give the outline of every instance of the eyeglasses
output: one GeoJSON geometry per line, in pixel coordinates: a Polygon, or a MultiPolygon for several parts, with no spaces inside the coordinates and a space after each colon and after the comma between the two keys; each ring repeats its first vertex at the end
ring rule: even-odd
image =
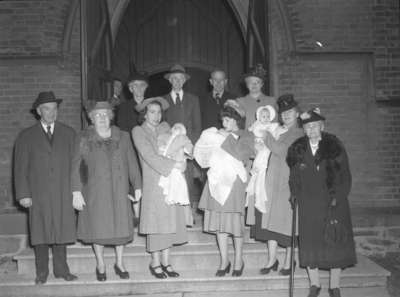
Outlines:
{"type": "Polygon", "coordinates": [[[96,114],[95,112],[93,116],[96,118],[100,118],[109,117],[109,113],[105,112],[97,112],[96,114]]]}

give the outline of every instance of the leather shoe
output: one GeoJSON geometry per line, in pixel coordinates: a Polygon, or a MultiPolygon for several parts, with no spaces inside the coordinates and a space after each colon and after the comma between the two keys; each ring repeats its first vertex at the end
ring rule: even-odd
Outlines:
{"type": "Polygon", "coordinates": [[[38,285],[45,284],[47,281],[47,275],[39,275],[41,276],[37,276],[35,279],[35,284],[38,285]]]}
{"type": "Polygon", "coordinates": [[[97,280],[101,282],[106,281],[107,277],[106,278],[106,273],[105,271],[102,273],[99,272],[98,268],[96,268],[96,276],[97,280]]]}
{"type": "Polygon", "coordinates": [[[129,272],[127,271],[123,271],[119,268],[117,264],[114,265],[114,270],[117,275],[122,279],[129,279],[129,272]]]}
{"type": "MultiPolygon", "coordinates": [[[[288,269],[282,268],[279,272],[280,275],[286,276],[290,275],[291,271],[291,270],[289,267],[288,269]]],[[[296,267],[296,261],[294,261],[294,271],[296,267]]]]}
{"type": "Polygon", "coordinates": [[[55,278],[62,278],[66,281],[73,281],[79,278],[77,276],[70,273],[68,273],[64,275],[55,275],[55,278]]]}
{"type": "Polygon", "coordinates": [[[332,289],[328,289],[329,296],[332,297],[341,297],[340,289],[338,288],[334,288],[332,289]]]}
{"type": "Polygon", "coordinates": [[[161,269],[162,271],[162,267],[160,266],[153,267],[150,265],[149,264],[149,269],[152,275],[156,277],[156,278],[163,279],[167,278],[167,276],[163,271],[159,272],[156,272],[156,269],[161,269]]]}
{"type": "Polygon", "coordinates": [[[319,296],[321,289],[321,287],[318,287],[314,285],[310,287],[308,297],[315,297],[319,296]]]}
{"type": "Polygon", "coordinates": [[[269,267],[265,267],[261,269],[260,270],[260,274],[264,275],[269,274],[271,270],[276,271],[277,271],[279,265],[279,261],[277,259],[273,265],[269,267]]]}
{"type": "Polygon", "coordinates": [[[173,270],[171,265],[167,265],[165,266],[161,264],[161,267],[164,272],[170,277],[177,277],[179,276],[179,272],[178,274],[177,272],[173,270]]]}
{"type": "Polygon", "coordinates": [[[224,268],[226,269],[221,269],[217,270],[216,274],[215,275],[219,277],[221,277],[225,276],[225,274],[229,273],[231,267],[231,263],[229,261],[229,264],[224,268]]]}
{"type": "Polygon", "coordinates": [[[240,269],[238,270],[233,270],[232,275],[234,277],[240,277],[242,275],[244,268],[245,265],[243,261],[242,260],[242,265],[240,269]]]}

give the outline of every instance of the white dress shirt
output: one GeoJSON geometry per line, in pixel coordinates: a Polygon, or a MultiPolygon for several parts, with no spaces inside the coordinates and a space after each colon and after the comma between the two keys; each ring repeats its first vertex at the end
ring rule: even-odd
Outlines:
{"type": "Polygon", "coordinates": [[[170,94],[172,99],[175,105],[176,103],[176,94],[178,93],[180,98],[181,102],[183,101],[183,92],[184,94],[183,90],[180,90],[179,92],[176,92],[172,90],[170,94]]]}

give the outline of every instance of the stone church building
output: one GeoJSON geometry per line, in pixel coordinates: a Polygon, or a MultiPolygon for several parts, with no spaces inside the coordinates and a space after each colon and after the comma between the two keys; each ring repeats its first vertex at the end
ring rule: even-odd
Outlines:
{"type": "MultiPolygon", "coordinates": [[[[113,76],[125,81],[134,71],[146,71],[150,76],[150,93],[156,95],[166,93],[168,86],[162,77],[174,63],[181,63],[192,76],[186,88],[200,97],[207,92],[210,70],[224,68],[229,78],[229,89],[235,94],[244,94],[241,75],[259,62],[267,69],[268,81],[265,85],[265,92],[275,97],[285,93],[293,93],[302,110],[318,105],[327,119],[325,129],[342,139],[348,151],[353,179],[353,185],[350,197],[358,254],[365,269],[349,276],[343,275],[343,284],[349,286],[349,296],[385,296],[387,271],[375,266],[366,256],[384,256],[400,249],[400,2],[395,0],[0,0],[0,296],[79,296],[151,294],[155,296],[187,296],[264,296],[286,296],[287,279],[262,280],[256,276],[250,275],[241,280],[216,282],[213,278],[191,275],[176,282],[158,283],[148,276],[146,255],[139,242],[126,255],[131,258],[133,275],[131,282],[117,282],[100,288],[92,276],[74,285],[53,282],[41,288],[33,287],[34,264],[27,238],[27,213],[17,206],[13,195],[12,162],[14,142],[19,132],[36,121],[31,112],[32,103],[39,92],[51,90],[63,100],[59,112],[59,119],[79,131],[86,125],[82,107],[87,99],[105,100],[111,96],[113,76]],[[365,287],[382,292],[377,295],[366,295],[365,287]],[[3,258],[7,267],[1,268],[3,258]],[[144,268],[136,266],[141,260],[144,268]]],[[[207,245],[208,239],[200,229],[191,233],[200,246],[187,247],[180,252],[186,255],[187,261],[201,270],[201,262],[213,263],[207,256],[218,253],[214,243],[207,245]],[[202,259],[195,258],[203,250],[202,259]]],[[[93,274],[92,263],[86,267],[83,262],[93,263],[92,252],[77,244],[71,248],[71,267],[78,274],[93,274]]],[[[251,259],[259,247],[248,240],[249,271],[252,261],[256,270],[257,258],[251,259]]],[[[306,274],[297,276],[299,292],[307,287],[306,274]]]]}

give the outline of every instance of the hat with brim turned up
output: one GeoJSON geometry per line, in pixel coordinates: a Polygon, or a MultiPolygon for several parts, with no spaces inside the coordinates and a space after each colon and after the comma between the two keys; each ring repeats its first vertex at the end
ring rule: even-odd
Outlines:
{"type": "Polygon", "coordinates": [[[35,109],[41,105],[42,104],[46,103],[55,102],[59,105],[62,101],[62,99],[58,98],[56,98],[55,94],[51,91],[47,91],[45,92],[40,92],[34,102],[32,106],[33,109],[35,109]]]}
{"type": "Polygon", "coordinates": [[[169,72],[164,75],[164,78],[168,80],[170,80],[169,79],[171,75],[179,73],[184,75],[186,80],[190,79],[190,75],[186,73],[186,71],[184,67],[181,65],[177,64],[171,67],[169,72]]]}
{"type": "Polygon", "coordinates": [[[161,106],[162,110],[165,110],[169,108],[169,103],[162,97],[152,97],[150,98],[144,99],[140,104],[136,105],[135,109],[139,112],[143,111],[146,107],[147,106],[153,102],[158,102],[161,106]]]}
{"type": "Polygon", "coordinates": [[[113,108],[112,105],[107,101],[100,101],[92,100],[88,100],[85,105],[85,108],[88,113],[89,113],[96,110],[111,110],[112,112],[113,108]]]}
{"type": "Polygon", "coordinates": [[[318,108],[314,108],[310,110],[301,114],[300,117],[300,121],[302,125],[312,122],[323,121],[325,121],[325,117],[323,117],[320,113],[320,109],[318,108]]]}

